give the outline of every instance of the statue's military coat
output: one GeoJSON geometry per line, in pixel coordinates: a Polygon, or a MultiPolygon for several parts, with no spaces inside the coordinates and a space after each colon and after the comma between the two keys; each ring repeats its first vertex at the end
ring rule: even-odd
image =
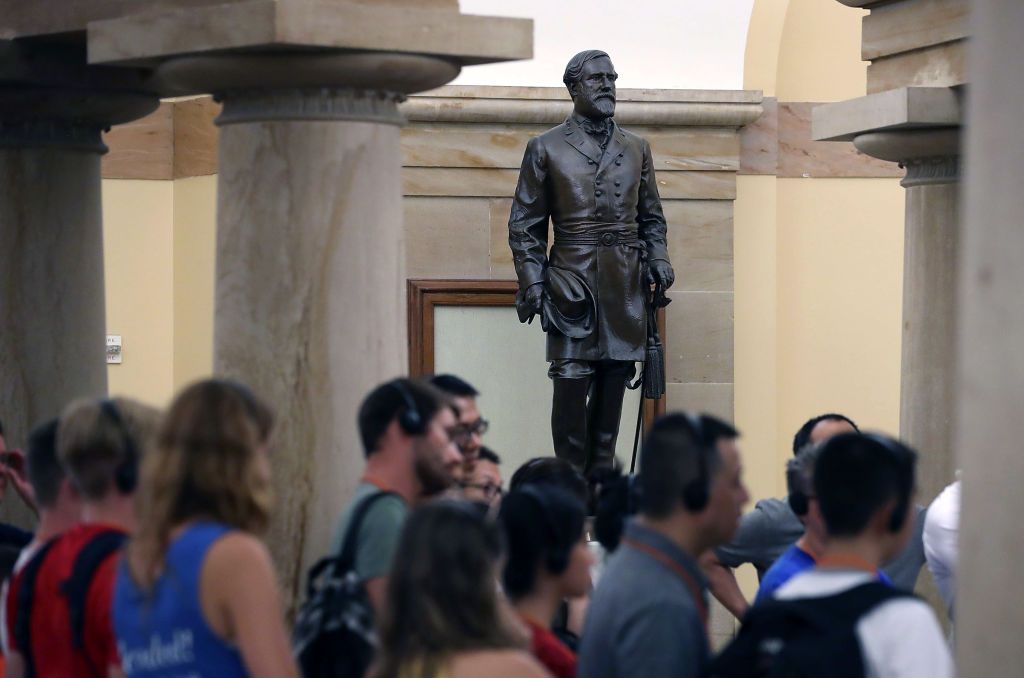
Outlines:
{"type": "Polygon", "coordinates": [[[668,261],[666,230],[649,143],[609,121],[611,134],[604,152],[595,137],[583,130],[583,119],[573,114],[564,123],[531,140],[527,146],[510,215],[509,241],[521,290],[544,280],[548,265],[574,271],[586,281],[596,300],[597,316],[594,332],[582,339],[571,339],[554,330],[548,332],[547,359],[643,361],[646,342],[646,261],[658,259],[668,261]],[[554,241],[549,255],[547,250],[549,216],[554,226],[554,241]]]}

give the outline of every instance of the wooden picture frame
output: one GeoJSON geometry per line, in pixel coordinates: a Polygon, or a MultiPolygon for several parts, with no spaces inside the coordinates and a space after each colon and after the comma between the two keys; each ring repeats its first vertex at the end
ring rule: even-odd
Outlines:
{"type": "MultiPolygon", "coordinates": [[[[421,279],[410,279],[407,283],[407,294],[409,373],[413,378],[434,373],[434,339],[435,330],[434,315],[436,306],[479,306],[483,307],[514,306],[518,282],[510,280],[449,279],[443,280],[421,279]]],[[[656,401],[644,400],[643,419],[643,430],[649,430],[655,418],[666,412],[666,395],[656,401]]],[[[663,308],[658,310],[657,320],[663,344],[667,345],[665,313],[663,308]]]]}

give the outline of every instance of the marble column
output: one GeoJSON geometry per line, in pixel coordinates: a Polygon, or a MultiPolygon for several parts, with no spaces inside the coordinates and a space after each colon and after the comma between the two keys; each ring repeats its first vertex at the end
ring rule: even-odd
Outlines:
{"type": "Polygon", "coordinates": [[[964,228],[960,258],[960,304],[957,317],[957,451],[963,479],[956,609],[957,669],[960,676],[1019,675],[1024,658],[1021,630],[1024,626],[1024,601],[1021,594],[1020,567],[1024,559],[1021,518],[1024,513],[1024,456],[1021,431],[1022,397],[1024,390],[1024,234],[1024,190],[1020,187],[1024,166],[1024,137],[1021,133],[1020,112],[1024,106],[1024,40],[1024,3],[981,0],[971,4],[972,22],[968,124],[966,135],[964,228]]]}
{"type": "MultiPolygon", "coordinates": [[[[0,338],[0,414],[9,447],[24,447],[29,429],[47,418],[57,416],[73,398],[106,396],[105,315],[100,157],[107,149],[101,139],[102,128],[148,114],[158,106],[157,96],[142,91],[134,74],[112,74],[85,66],[84,50],[61,47],[29,48],[0,41],[0,185],[3,189],[0,205],[0,314],[4,323],[0,338]]],[[[16,499],[0,503],[0,521],[29,525],[30,516],[16,499]]]]}
{"type": "Polygon", "coordinates": [[[956,296],[958,276],[957,262],[959,247],[959,128],[940,128],[891,132],[873,132],[855,137],[854,146],[868,155],[901,163],[908,173],[901,183],[906,189],[906,206],[904,250],[900,435],[919,451],[918,481],[920,501],[927,504],[952,479],[955,466],[953,440],[954,379],[956,296]]]}
{"type": "Polygon", "coordinates": [[[407,370],[404,246],[399,134],[403,119],[397,108],[402,92],[433,87],[454,78],[459,68],[441,59],[381,54],[359,56],[189,59],[166,64],[160,76],[212,91],[225,104],[221,116],[215,312],[215,371],[245,380],[277,410],[279,424],[275,438],[274,467],[277,506],[268,539],[288,598],[295,595],[306,567],[326,553],[334,527],[360,476],[365,460],[356,425],[357,406],[372,387],[407,370]]]}

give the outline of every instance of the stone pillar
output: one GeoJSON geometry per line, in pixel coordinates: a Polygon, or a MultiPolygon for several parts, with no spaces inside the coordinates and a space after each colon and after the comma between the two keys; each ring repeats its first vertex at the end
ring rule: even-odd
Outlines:
{"type": "Polygon", "coordinates": [[[1019,567],[1024,558],[1020,519],[1024,512],[1024,457],[1021,432],[1021,396],[1024,391],[1024,269],[1024,191],[1019,180],[1024,170],[1024,139],[1020,131],[1020,112],[1024,103],[1024,40],[1024,3],[984,0],[972,3],[971,82],[966,149],[965,205],[960,264],[960,306],[957,318],[956,444],[963,482],[956,609],[957,668],[960,676],[1015,675],[1024,663],[1024,644],[1021,639],[1024,617],[1019,567]]]}
{"type": "Polygon", "coordinates": [[[903,283],[902,358],[900,435],[919,451],[918,482],[920,499],[926,503],[951,481],[955,467],[953,441],[954,380],[956,293],[958,276],[957,261],[959,246],[959,128],[940,128],[893,132],[876,132],[860,135],[854,139],[855,146],[868,155],[901,163],[908,173],[901,183],[906,189],[905,239],[903,283]]]}
{"type": "Polygon", "coordinates": [[[160,76],[212,91],[225,104],[220,118],[215,329],[215,372],[244,379],[278,411],[274,464],[277,503],[269,540],[287,594],[295,595],[306,567],[325,554],[336,522],[360,477],[365,461],[355,421],[359,403],[372,386],[407,371],[405,267],[401,179],[399,92],[433,87],[454,78],[459,68],[442,59],[382,54],[322,57],[192,58],[165,64],[160,76]]]}
{"type": "MultiPolygon", "coordinates": [[[[25,50],[10,43],[0,43],[0,85],[0,186],[4,186],[0,199],[0,315],[4,323],[0,338],[0,415],[10,447],[24,447],[30,427],[58,414],[73,398],[106,396],[105,315],[100,155],[107,150],[101,139],[102,128],[145,115],[158,106],[157,96],[132,90],[131,74],[111,74],[85,67],[84,54],[68,49],[25,50]]],[[[3,501],[0,520],[27,525],[30,517],[17,500],[3,501]]]]}

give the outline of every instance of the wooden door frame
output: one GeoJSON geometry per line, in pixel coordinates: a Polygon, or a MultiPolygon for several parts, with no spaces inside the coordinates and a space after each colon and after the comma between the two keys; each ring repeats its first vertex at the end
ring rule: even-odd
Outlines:
{"type": "MultiPolygon", "coordinates": [[[[407,297],[409,373],[412,378],[433,374],[435,349],[434,340],[435,328],[434,319],[436,306],[514,307],[518,283],[514,280],[440,279],[409,279],[407,283],[407,297]]],[[[643,400],[643,428],[648,431],[655,418],[666,412],[666,395],[656,401],[643,400]]],[[[667,346],[665,312],[663,308],[658,310],[657,320],[663,344],[667,346]]]]}

